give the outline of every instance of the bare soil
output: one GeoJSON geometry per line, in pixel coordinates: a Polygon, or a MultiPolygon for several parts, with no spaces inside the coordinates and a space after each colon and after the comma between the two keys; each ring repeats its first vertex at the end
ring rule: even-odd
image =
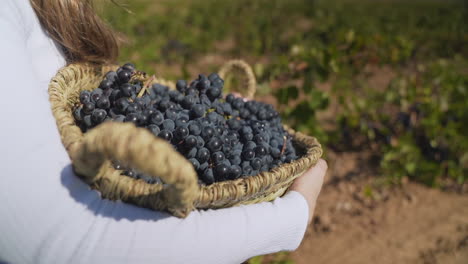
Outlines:
{"type": "Polygon", "coordinates": [[[309,263],[449,263],[468,263],[468,193],[443,192],[437,189],[429,188],[409,181],[399,186],[390,186],[382,183],[382,179],[375,175],[376,171],[368,168],[373,159],[362,153],[351,153],[329,153],[328,157],[330,170],[318,202],[313,222],[309,227],[300,248],[290,255],[296,264],[309,263]]]}
{"type": "MultiPolygon", "coordinates": [[[[391,263],[464,264],[468,263],[468,183],[459,188],[450,188],[446,192],[408,181],[399,186],[392,186],[385,183],[385,178],[380,176],[377,167],[376,160],[371,151],[349,152],[337,153],[327,149],[327,160],[329,164],[329,171],[317,205],[313,222],[308,228],[301,246],[287,257],[292,259],[296,264],[321,263],[329,264],[356,263],[362,264],[371,263],[391,263]]],[[[395,74],[390,68],[365,68],[369,86],[378,89],[386,86],[395,74]]],[[[323,128],[330,128],[337,124],[334,118],[341,108],[336,99],[332,97],[328,109],[317,114],[323,128]]],[[[230,56],[210,55],[200,59],[198,65],[188,67],[191,76],[212,65],[222,65],[230,56]]],[[[180,67],[166,67],[162,76],[168,74],[179,75],[180,67]]],[[[270,103],[277,104],[272,95],[263,95],[255,99],[270,103]]],[[[330,83],[316,84],[320,90],[330,91],[330,83]]],[[[263,263],[275,262],[277,255],[270,255],[263,259],[263,263]]],[[[281,86],[271,83],[273,91],[281,86]]],[[[233,44],[228,41],[219,45],[228,46],[233,44]]],[[[298,100],[307,99],[302,95],[298,100]]]]}

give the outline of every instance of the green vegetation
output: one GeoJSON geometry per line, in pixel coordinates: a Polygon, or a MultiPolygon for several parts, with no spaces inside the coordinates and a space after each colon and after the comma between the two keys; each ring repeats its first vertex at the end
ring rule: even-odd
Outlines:
{"type": "Polygon", "coordinates": [[[243,58],[253,65],[259,82],[259,98],[271,93],[286,122],[298,129],[316,136],[329,148],[342,151],[372,150],[380,159],[380,167],[391,183],[397,183],[405,176],[432,186],[439,186],[442,179],[451,179],[459,183],[465,182],[468,171],[468,40],[468,6],[462,1],[365,1],[259,0],[254,1],[180,0],[135,0],[128,3],[132,14],[116,6],[103,9],[103,16],[128,39],[121,53],[121,60],[135,62],[138,67],[170,79],[194,79],[194,73],[215,71],[225,61],[231,58],[243,58]],[[332,113],[328,120],[319,117],[325,112],[332,113]],[[376,78],[385,79],[377,83],[376,78]]]}

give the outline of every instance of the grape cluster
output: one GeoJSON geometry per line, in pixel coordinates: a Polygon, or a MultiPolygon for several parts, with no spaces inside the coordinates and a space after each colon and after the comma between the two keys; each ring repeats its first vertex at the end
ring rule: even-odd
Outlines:
{"type": "MultiPolygon", "coordinates": [[[[154,84],[150,87],[144,87],[143,81],[133,77],[139,73],[133,64],[127,63],[117,70],[108,72],[98,87],[92,91],[82,91],[79,96],[80,104],[75,108],[74,117],[84,132],[105,121],[131,122],[140,127],[145,127],[156,136],[170,142],[174,148],[188,159],[196,171],[202,183],[206,184],[255,175],[292,161],[298,158],[291,141],[291,136],[283,129],[279,115],[271,105],[251,100],[247,101],[232,94],[223,97],[223,88],[224,82],[215,72],[207,76],[201,74],[193,81],[189,83],[183,80],[176,81],[176,90],[170,90],[166,85],[154,84]]],[[[115,168],[125,170],[124,175],[142,179],[149,183],[161,182],[160,180],[146,176],[115,162],[115,168]]]]}

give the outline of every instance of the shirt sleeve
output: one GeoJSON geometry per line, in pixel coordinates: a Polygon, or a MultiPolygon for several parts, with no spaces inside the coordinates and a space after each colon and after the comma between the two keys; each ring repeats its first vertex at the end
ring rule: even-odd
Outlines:
{"type": "Polygon", "coordinates": [[[298,192],[291,192],[273,202],[216,210],[194,211],[186,219],[180,219],[163,212],[156,212],[120,202],[102,199],[98,192],[92,190],[74,175],[68,156],[63,147],[51,112],[46,89],[40,86],[33,72],[32,64],[26,52],[25,36],[17,17],[7,6],[13,2],[7,0],[0,10],[0,28],[3,38],[0,42],[0,94],[0,125],[0,202],[0,262],[17,263],[239,263],[253,256],[297,248],[303,237],[307,225],[308,207],[304,198],[298,192]]]}

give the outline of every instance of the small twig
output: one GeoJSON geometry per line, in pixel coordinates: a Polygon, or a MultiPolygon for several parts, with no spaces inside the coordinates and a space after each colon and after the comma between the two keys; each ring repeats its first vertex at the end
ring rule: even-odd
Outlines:
{"type": "Polygon", "coordinates": [[[142,97],[146,90],[151,84],[154,79],[156,78],[155,75],[151,75],[153,76],[149,77],[145,84],[144,84],[142,88],[137,96],[138,97],[142,97]]]}
{"type": "Polygon", "coordinates": [[[280,155],[283,155],[286,149],[286,147],[287,137],[285,136],[283,136],[283,144],[282,149],[280,155]]]}

